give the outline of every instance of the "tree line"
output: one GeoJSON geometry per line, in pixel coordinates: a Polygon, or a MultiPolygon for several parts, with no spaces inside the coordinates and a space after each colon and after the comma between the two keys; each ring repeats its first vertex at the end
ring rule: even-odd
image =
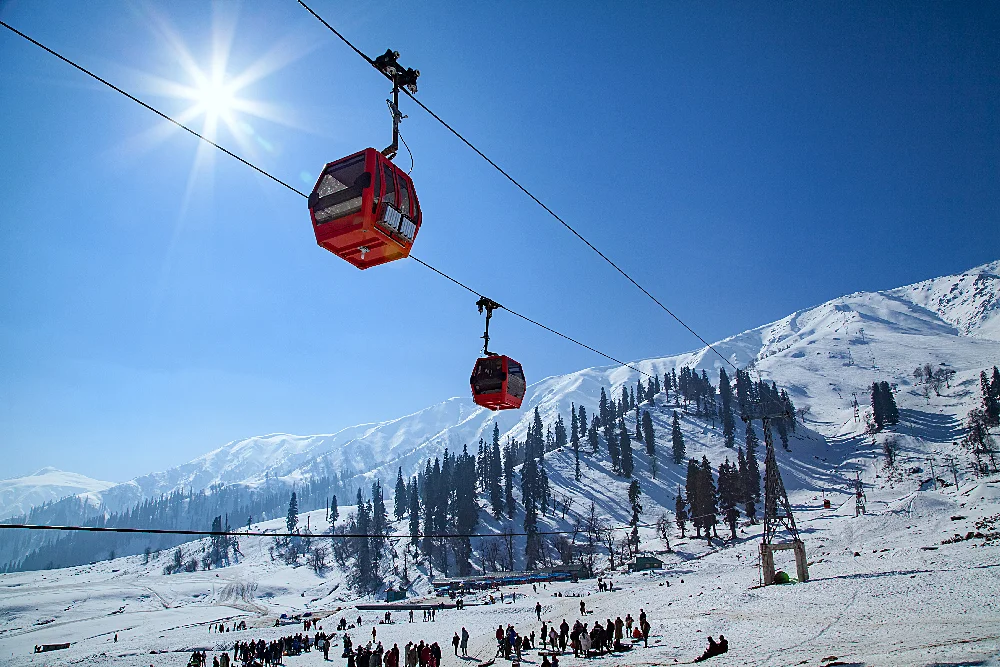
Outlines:
{"type": "MultiPolygon", "coordinates": [[[[239,526],[280,517],[284,514],[288,497],[288,485],[281,481],[267,483],[258,489],[240,485],[216,485],[198,492],[177,490],[153,499],[146,499],[121,512],[99,511],[92,515],[74,498],[51,506],[34,509],[27,517],[20,517],[7,521],[14,523],[49,523],[58,515],[68,524],[100,527],[211,530],[217,520],[239,526]],[[64,511],[68,506],[72,511],[56,512],[57,506],[64,511]]],[[[7,563],[1,571],[21,571],[73,566],[120,556],[135,555],[146,552],[157,553],[190,540],[190,536],[107,533],[70,532],[61,534],[32,548],[21,558],[7,563]]],[[[330,495],[353,489],[350,473],[339,474],[335,472],[299,484],[296,488],[299,501],[306,510],[323,508],[330,495]]],[[[210,565],[227,562],[225,558],[213,554],[210,565]]],[[[204,566],[200,556],[196,560],[199,566],[204,566]]],[[[188,567],[189,559],[185,559],[184,567],[188,567]]]]}

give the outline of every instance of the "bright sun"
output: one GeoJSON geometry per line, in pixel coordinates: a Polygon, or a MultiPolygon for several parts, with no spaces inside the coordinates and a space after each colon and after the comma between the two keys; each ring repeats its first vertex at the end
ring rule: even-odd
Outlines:
{"type": "MultiPolygon", "coordinates": [[[[167,48],[179,70],[172,78],[147,75],[156,92],[189,104],[174,116],[181,124],[195,124],[200,120],[199,134],[215,142],[223,132],[236,142],[240,151],[252,156],[257,149],[270,150],[271,145],[254,126],[253,119],[259,119],[288,125],[287,111],[271,103],[249,98],[245,95],[251,86],[298,58],[302,51],[302,45],[292,39],[279,42],[243,69],[234,71],[230,64],[230,53],[235,42],[236,14],[223,4],[213,9],[212,38],[207,57],[196,58],[167,20],[156,14],[151,15],[151,25],[167,48]]],[[[199,147],[200,159],[210,159],[204,147],[199,147]]]]}
{"type": "Polygon", "coordinates": [[[237,103],[233,90],[223,81],[213,81],[205,80],[197,87],[198,104],[203,107],[206,114],[218,117],[228,118],[232,113],[237,103]]]}

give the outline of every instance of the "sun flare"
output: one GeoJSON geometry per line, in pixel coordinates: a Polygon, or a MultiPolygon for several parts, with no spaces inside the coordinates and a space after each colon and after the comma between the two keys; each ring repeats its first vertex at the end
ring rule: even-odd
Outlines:
{"type": "MultiPolygon", "coordinates": [[[[168,75],[143,74],[154,93],[179,101],[185,105],[173,113],[175,118],[211,141],[234,142],[237,150],[252,160],[262,153],[273,151],[273,142],[262,135],[267,123],[296,126],[290,111],[279,105],[251,97],[261,80],[273,74],[305,54],[309,49],[291,36],[279,40],[255,59],[242,67],[233,67],[232,54],[236,39],[237,13],[224,7],[213,9],[212,33],[211,40],[198,54],[188,46],[166,18],[155,12],[150,11],[150,27],[174,64],[174,71],[168,75]]],[[[153,143],[165,140],[174,130],[165,126],[149,133],[146,138],[153,143]]],[[[200,147],[193,170],[197,170],[199,161],[209,165],[212,157],[205,147],[200,147]]]]}
{"type": "Polygon", "coordinates": [[[213,115],[217,117],[231,118],[238,102],[230,84],[221,80],[213,80],[205,79],[196,86],[197,102],[203,109],[206,115],[213,115]]]}

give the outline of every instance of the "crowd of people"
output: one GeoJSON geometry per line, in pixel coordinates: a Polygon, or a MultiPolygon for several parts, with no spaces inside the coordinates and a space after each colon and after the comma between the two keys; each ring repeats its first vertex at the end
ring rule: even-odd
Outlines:
{"type": "Polygon", "coordinates": [[[230,626],[220,623],[213,623],[209,625],[209,633],[226,633],[232,631],[242,631],[247,630],[247,622],[242,620],[230,626]]]}
{"type": "Polygon", "coordinates": [[[438,643],[427,643],[422,640],[418,643],[408,642],[402,651],[396,643],[388,650],[384,649],[382,643],[371,641],[359,646],[355,649],[349,635],[345,635],[343,657],[347,659],[347,667],[437,667],[441,664],[442,651],[438,643]]]}
{"type": "MultiPolygon", "coordinates": [[[[283,664],[283,657],[300,655],[313,649],[323,652],[324,658],[328,660],[332,639],[322,632],[317,632],[313,638],[306,633],[299,633],[276,639],[269,642],[264,640],[238,641],[234,643],[231,659],[228,650],[213,658],[212,667],[272,667],[283,664]]],[[[195,650],[189,660],[188,667],[208,667],[208,658],[206,652],[195,650]]]]}
{"type": "MultiPolygon", "coordinates": [[[[571,651],[574,657],[588,658],[631,650],[639,642],[648,647],[650,624],[643,608],[635,619],[629,612],[624,617],[590,620],[596,612],[580,600],[581,617],[571,625],[565,618],[559,625],[543,619],[541,601],[535,603],[534,612],[541,625],[539,634],[533,629],[526,633],[519,633],[512,624],[499,625],[495,631],[496,657],[520,664],[524,651],[538,651],[539,667],[559,667],[559,657],[571,651]]],[[[346,659],[346,667],[440,667],[442,660],[442,648],[437,642],[409,642],[402,648],[396,643],[387,649],[379,639],[376,625],[372,625],[371,640],[356,646],[347,630],[361,629],[363,619],[359,616],[353,625],[341,617],[336,631],[344,631],[341,657],[346,659]]],[[[283,656],[296,656],[316,648],[328,661],[331,645],[337,639],[318,630],[313,638],[309,634],[310,627],[320,630],[319,621],[307,619],[304,623],[305,632],[273,640],[237,641],[232,649],[232,660],[226,652],[213,659],[212,667],[275,667],[283,664],[283,656]]],[[[463,626],[451,639],[454,655],[469,659],[470,632],[463,626]]],[[[728,651],[728,641],[720,634],[718,642],[709,636],[707,650],[695,661],[700,662],[728,651]]],[[[226,632],[246,629],[246,623],[241,621],[229,627],[217,622],[210,627],[210,632],[226,632]]],[[[189,667],[209,667],[206,653],[196,651],[189,662],[189,667]]],[[[423,621],[436,621],[434,609],[425,609],[423,621]]],[[[377,624],[391,624],[392,620],[390,613],[386,611],[377,624]]],[[[598,581],[599,591],[611,591],[612,583],[598,581]]],[[[409,622],[413,622],[413,610],[409,611],[409,622]]],[[[514,592],[503,596],[513,600],[514,592]]]]}

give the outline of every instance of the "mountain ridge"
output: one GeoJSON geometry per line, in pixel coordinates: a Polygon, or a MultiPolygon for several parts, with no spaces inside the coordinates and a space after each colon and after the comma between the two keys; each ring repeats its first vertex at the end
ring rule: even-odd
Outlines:
{"type": "Polygon", "coordinates": [[[64,471],[51,466],[46,466],[32,474],[17,478],[0,480],[0,520],[24,514],[32,507],[58,500],[68,496],[98,494],[115,486],[115,482],[94,479],[81,474],[64,471]]]}
{"type": "MultiPolygon", "coordinates": [[[[885,375],[903,383],[916,365],[941,362],[966,370],[1000,361],[1000,259],[954,275],[932,278],[889,290],[851,293],[795,312],[777,320],[720,340],[711,346],[738,367],[753,366],[757,372],[786,386],[796,402],[824,423],[844,408],[821,398],[823,380],[836,389],[843,404],[845,391],[855,394],[885,375]]],[[[556,412],[567,414],[571,403],[593,407],[603,386],[616,397],[624,384],[634,385],[640,375],[624,366],[602,366],[546,377],[529,386],[522,412],[491,413],[474,405],[469,397],[452,397],[411,414],[384,421],[347,426],[328,434],[300,435],[277,433],[235,440],[182,464],[97,491],[88,489],[84,496],[114,511],[177,489],[205,490],[217,484],[242,484],[253,487],[276,478],[289,483],[332,472],[394,478],[397,466],[410,475],[426,458],[438,455],[445,447],[456,450],[490,437],[494,422],[499,425],[502,438],[523,438],[533,410],[537,406],[544,421],[552,421],[556,412]]],[[[707,370],[715,381],[724,362],[708,347],[666,356],[637,360],[630,364],[645,372],[660,375],[683,366],[707,370]]],[[[822,435],[840,436],[840,427],[822,435]]]]}

